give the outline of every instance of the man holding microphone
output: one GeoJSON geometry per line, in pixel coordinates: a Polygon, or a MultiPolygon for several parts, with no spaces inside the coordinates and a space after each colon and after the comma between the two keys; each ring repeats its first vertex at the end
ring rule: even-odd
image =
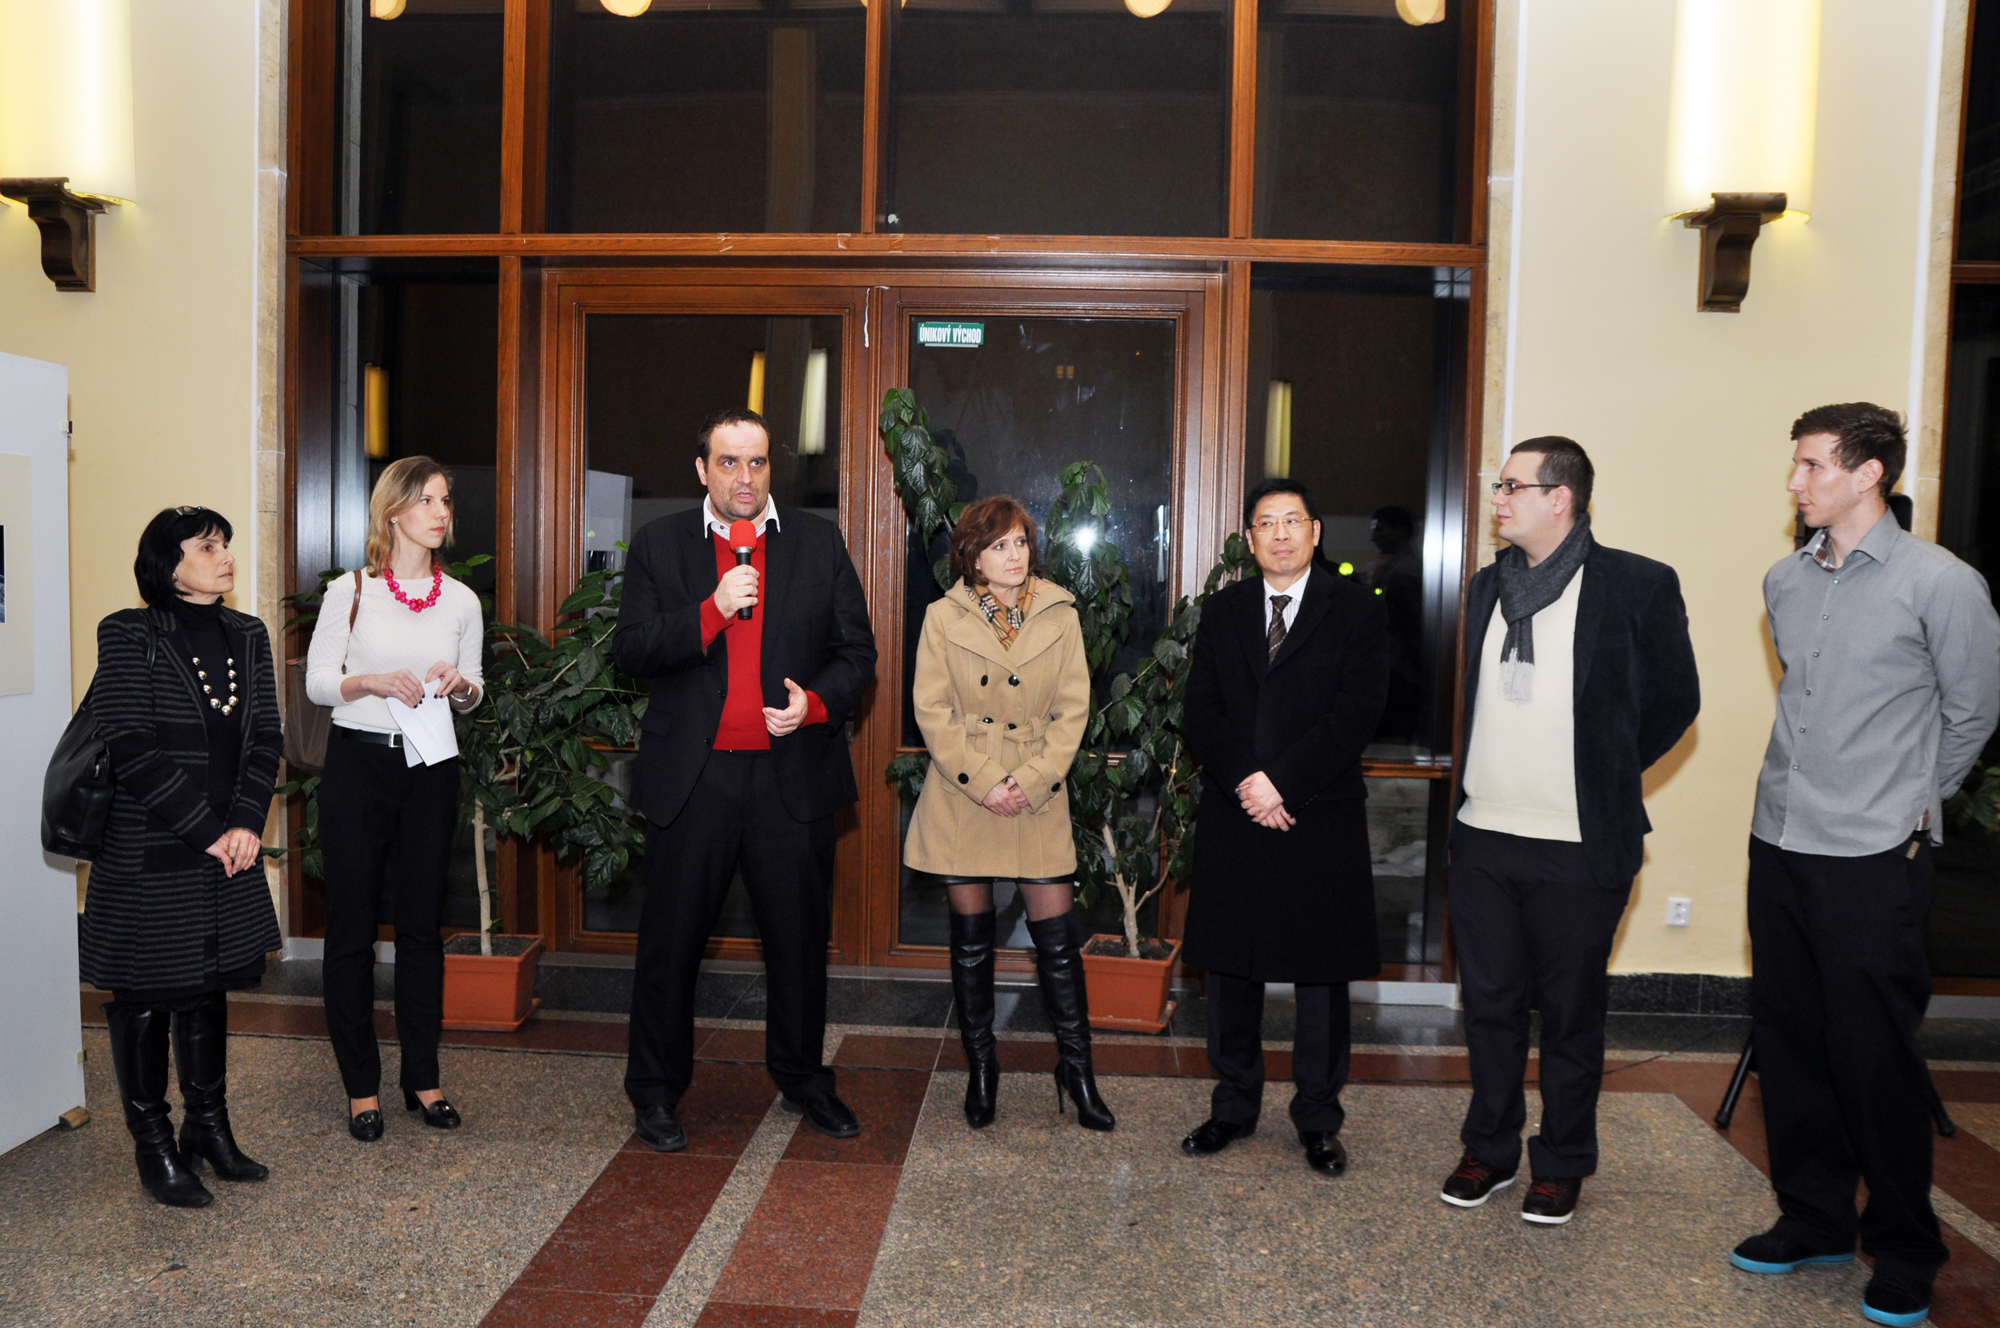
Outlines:
{"type": "Polygon", "coordinates": [[[626,1082],[641,1140],[663,1153],[687,1147],[676,1106],[692,1079],[694,996],[702,956],[733,877],[741,869],[761,936],[767,987],[767,1067],[789,1106],[820,1132],[845,1139],[860,1132],[854,1113],[835,1095],[833,1072],[822,1064],[836,812],[859,800],[843,726],[873,679],[876,653],[862,588],[837,526],[770,499],[770,445],[763,419],[753,411],[729,408],[711,417],[699,435],[695,469],[708,493],[701,507],[652,521],[633,537],[612,654],[618,668],[651,684],[643,721],[634,800],[647,817],[646,896],[639,927],[626,1082]]]}

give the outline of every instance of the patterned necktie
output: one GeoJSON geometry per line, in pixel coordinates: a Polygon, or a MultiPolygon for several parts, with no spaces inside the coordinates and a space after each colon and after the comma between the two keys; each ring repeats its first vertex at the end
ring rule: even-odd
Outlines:
{"type": "Polygon", "coordinates": [[[1267,637],[1269,657],[1274,659],[1287,635],[1287,630],[1284,618],[1284,610],[1291,601],[1292,596],[1281,594],[1272,596],[1270,600],[1272,615],[1267,637]]]}

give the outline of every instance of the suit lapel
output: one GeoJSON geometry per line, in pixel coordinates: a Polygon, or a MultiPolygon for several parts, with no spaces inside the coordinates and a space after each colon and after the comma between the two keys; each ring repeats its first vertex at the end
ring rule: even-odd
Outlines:
{"type": "Polygon", "coordinates": [[[1580,589],[1575,627],[1573,703],[1579,708],[1598,639],[1606,612],[1608,589],[1602,574],[1588,574],[1590,564],[1588,559],[1576,574],[1584,579],[1580,589]]]}
{"type": "Polygon", "coordinates": [[[713,542],[706,525],[701,508],[696,507],[680,526],[677,537],[681,542],[681,561],[685,588],[693,602],[713,596],[718,584],[713,542]]]}
{"type": "MultiPolygon", "coordinates": [[[[1313,566],[1298,587],[1302,598],[1293,622],[1275,656],[1269,659],[1269,668],[1277,668],[1302,648],[1302,643],[1320,623],[1330,608],[1332,595],[1326,580],[1327,574],[1313,566]]],[[[1268,644],[1268,622],[1264,627],[1268,644]]]]}

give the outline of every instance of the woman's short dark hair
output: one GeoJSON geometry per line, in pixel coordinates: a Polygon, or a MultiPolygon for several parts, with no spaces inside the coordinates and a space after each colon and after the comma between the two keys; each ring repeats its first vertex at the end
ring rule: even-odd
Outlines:
{"type": "Polygon", "coordinates": [[[1017,528],[1024,532],[1028,542],[1030,575],[1041,572],[1037,525],[1024,506],[1011,496],[997,495],[971,503],[965,508],[952,532],[950,554],[953,569],[972,586],[984,584],[977,572],[978,557],[985,549],[1017,528]]]}
{"type": "Polygon", "coordinates": [[[158,608],[169,607],[181,598],[172,577],[184,555],[183,541],[218,533],[226,544],[233,538],[233,528],[225,516],[211,509],[199,506],[182,506],[161,511],[146,526],[140,538],[134,568],[138,588],[146,604],[158,608]]]}
{"type": "Polygon", "coordinates": [[[1852,472],[1873,459],[1884,468],[1878,490],[1886,498],[1903,471],[1908,450],[1903,417],[1897,412],[1869,402],[1827,404],[1806,412],[1793,424],[1790,437],[1795,441],[1810,434],[1828,433],[1839,439],[1833,450],[1840,467],[1852,472]]]}

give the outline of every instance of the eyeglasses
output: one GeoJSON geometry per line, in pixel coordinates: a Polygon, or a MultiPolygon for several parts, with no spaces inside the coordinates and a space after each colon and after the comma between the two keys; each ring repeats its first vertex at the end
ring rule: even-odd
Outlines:
{"type": "Polygon", "coordinates": [[[173,510],[177,516],[186,516],[198,513],[207,510],[203,507],[198,505],[186,505],[177,507],[173,510]]]}
{"type": "Polygon", "coordinates": [[[1281,519],[1265,518],[1252,523],[1251,528],[1261,534],[1267,535],[1281,528],[1292,533],[1297,533],[1309,527],[1311,523],[1311,519],[1300,516],[1289,516],[1281,519]]]}
{"type": "Polygon", "coordinates": [[[1489,488],[1492,493],[1511,497],[1516,493],[1525,489],[1551,489],[1565,486],[1557,484],[1525,483],[1511,480],[1502,480],[1490,483],[1489,488]]]}

